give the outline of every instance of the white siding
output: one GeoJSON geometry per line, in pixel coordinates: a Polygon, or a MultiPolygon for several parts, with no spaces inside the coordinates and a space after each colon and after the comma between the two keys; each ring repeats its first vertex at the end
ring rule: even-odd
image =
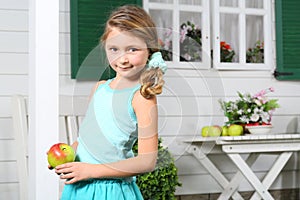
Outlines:
{"type": "MultiPolygon", "coordinates": [[[[299,131],[299,127],[300,107],[296,105],[300,100],[300,86],[299,82],[286,81],[280,82],[274,79],[270,72],[243,71],[225,71],[203,70],[199,71],[193,70],[169,70],[166,75],[166,86],[164,92],[159,98],[160,134],[163,138],[163,142],[170,150],[176,158],[176,163],[179,169],[180,180],[184,185],[177,190],[177,194],[201,193],[217,192],[221,189],[212,178],[198,162],[184,151],[185,147],[179,140],[184,137],[199,134],[202,126],[209,124],[222,124],[224,119],[217,100],[223,98],[235,98],[237,91],[252,93],[271,86],[275,87],[275,92],[271,97],[278,98],[281,108],[276,111],[273,122],[274,127],[273,132],[299,131]]],[[[0,199],[18,200],[18,178],[16,168],[16,151],[22,151],[14,145],[15,141],[12,132],[10,97],[14,94],[28,95],[28,0],[0,0],[0,111],[0,199]]],[[[60,94],[65,95],[87,96],[94,83],[90,82],[77,82],[70,79],[70,46],[69,0],[60,0],[60,94]]],[[[295,154],[272,188],[284,188],[297,187],[298,180],[296,174],[298,168],[298,158],[295,154]]],[[[230,178],[235,171],[234,166],[221,155],[212,155],[212,159],[220,166],[223,173],[230,178]]],[[[263,158],[258,161],[253,167],[259,176],[263,176],[270,165],[273,158],[263,158]]],[[[241,190],[251,190],[251,186],[246,181],[241,184],[241,190]]]]}

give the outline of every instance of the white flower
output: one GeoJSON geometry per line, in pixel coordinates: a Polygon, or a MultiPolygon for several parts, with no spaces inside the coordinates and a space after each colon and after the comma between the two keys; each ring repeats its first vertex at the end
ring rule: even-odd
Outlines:
{"type": "Polygon", "coordinates": [[[237,111],[237,114],[241,115],[243,113],[243,109],[242,111],[241,109],[237,111]]]}
{"type": "Polygon", "coordinates": [[[245,101],[250,103],[252,101],[251,96],[249,93],[247,93],[244,95],[244,99],[245,101]]]}
{"type": "Polygon", "coordinates": [[[188,61],[192,59],[192,57],[188,54],[186,53],[183,55],[184,59],[188,61]]]}
{"type": "Polygon", "coordinates": [[[240,117],[240,120],[245,123],[249,123],[249,118],[248,120],[247,116],[244,115],[240,117]]]}
{"type": "Polygon", "coordinates": [[[170,39],[166,39],[164,47],[165,50],[170,50],[171,42],[171,40],[170,39]]]}
{"type": "Polygon", "coordinates": [[[238,108],[239,107],[235,104],[232,104],[232,110],[237,110],[238,108]]]}
{"type": "Polygon", "coordinates": [[[256,114],[260,112],[260,111],[256,106],[253,111],[255,115],[256,114]]]}
{"type": "Polygon", "coordinates": [[[251,121],[255,122],[259,120],[259,115],[257,114],[252,114],[250,118],[250,122],[251,121]]]}
{"type": "Polygon", "coordinates": [[[267,123],[267,121],[268,123],[270,119],[270,115],[266,112],[262,112],[261,115],[262,121],[267,123]]]}
{"type": "Polygon", "coordinates": [[[263,105],[262,104],[260,100],[256,99],[253,101],[259,106],[263,105]]]}

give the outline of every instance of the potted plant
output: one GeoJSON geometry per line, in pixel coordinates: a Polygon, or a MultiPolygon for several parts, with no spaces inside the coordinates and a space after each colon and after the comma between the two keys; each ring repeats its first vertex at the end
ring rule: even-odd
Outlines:
{"type": "Polygon", "coordinates": [[[246,53],[246,62],[249,63],[264,63],[264,43],[260,41],[257,41],[254,48],[248,48],[247,52],[246,53]]]}
{"type": "Polygon", "coordinates": [[[181,53],[180,61],[201,61],[202,42],[201,40],[202,34],[201,29],[191,22],[187,21],[186,23],[182,23],[180,27],[180,55],[181,53]]]}
{"type": "Polygon", "coordinates": [[[221,41],[220,44],[220,58],[221,62],[232,62],[233,58],[235,54],[235,52],[231,47],[229,44],[224,41],[221,41]]]}
{"type": "Polygon", "coordinates": [[[170,28],[168,29],[166,29],[163,34],[164,38],[165,39],[161,39],[161,37],[158,42],[159,42],[159,48],[162,54],[164,60],[167,61],[172,61],[173,57],[172,48],[172,29],[170,28]]]}
{"type": "MultiPolygon", "coordinates": [[[[193,23],[189,21],[182,23],[180,27],[180,61],[185,61],[198,62],[202,60],[201,55],[202,57],[202,37],[202,32],[200,28],[196,25],[193,23]]],[[[173,31],[170,27],[170,29],[166,29],[163,36],[165,38],[159,40],[160,52],[161,50],[164,60],[169,61],[171,61],[173,56],[172,47],[173,43],[172,42],[172,37],[173,31]]]]}
{"type": "Polygon", "coordinates": [[[248,126],[248,127],[253,126],[257,126],[261,125],[271,127],[271,122],[273,113],[277,107],[279,109],[278,99],[268,99],[266,94],[270,92],[274,92],[273,87],[263,90],[262,90],[254,95],[252,95],[249,93],[241,94],[243,93],[238,92],[238,99],[234,101],[219,101],[224,114],[228,119],[226,123],[227,125],[234,124],[242,124],[248,126]]]}
{"type": "MultiPolygon", "coordinates": [[[[174,200],[176,199],[175,195],[176,187],[182,184],[178,181],[177,168],[175,165],[173,156],[170,153],[167,148],[161,145],[161,139],[159,139],[158,154],[157,165],[154,171],[143,174],[137,176],[137,184],[139,187],[145,200],[174,200]]],[[[137,153],[138,146],[136,142],[133,148],[134,153],[137,153]]]]}

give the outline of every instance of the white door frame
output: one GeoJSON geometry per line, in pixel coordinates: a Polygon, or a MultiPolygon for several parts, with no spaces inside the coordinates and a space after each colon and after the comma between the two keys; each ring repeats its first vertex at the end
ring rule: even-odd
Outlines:
{"type": "Polygon", "coordinates": [[[47,160],[46,153],[50,146],[58,141],[58,126],[59,70],[59,0],[29,0],[29,103],[28,107],[29,119],[29,135],[28,140],[29,164],[29,192],[28,199],[33,200],[49,200],[58,199],[59,189],[59,185],[58,178],[55,173],[47,168],[47,160]]]}

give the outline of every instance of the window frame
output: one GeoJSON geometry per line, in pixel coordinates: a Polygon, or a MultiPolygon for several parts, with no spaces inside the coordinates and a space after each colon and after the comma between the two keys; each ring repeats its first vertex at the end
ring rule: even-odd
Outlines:
{"type": "MultiPolygon", "coordinates": [[[[264,71],[271,70],[274,66],[274,60],[272,44],[272,40],[273,36],[272,31],[272,0],[264,0],[263,7],[258,9],[252,8],[245,8],[245,0],[239,0],[239,5],[237,8],[227,7],[219,7],[219,0],[202,0],[202,9],[198,10],[202,15],[202,25],[201,29],[202,33],[202,50],[204,53],[203,62],[180,62],[178,55],[176,60],[170,61],[168,63],[171,68],[190,69],[188,68],[207,69],[212,68],[218,70],[255,70],[264,71]],[[231,63],[220,62],[220,24],[219,20],[221,12],[229,12],[230,10],[234,13],[239,13],[239,30],[245,34],[240,34],[239,43],[239,62],[229,62],[231,63]],[[264,63],[246,63],[246,39],[245,41],[246,33],[246,15],[248,14],[259,16],[263,16],[264,54],[264,63]],[[211,45],[213,50],[213,59],[211,56],[211,45]],[[212,18],[210,21],[210,12],[212,12],[212,18]],[[212,33],[210,27],[212,24],[212,33]],[[244,12],[237,12],[242,11],[244,12]]],[[[185,5],[179,4],[179,0],[172,0],[171,3],[163,3],[151,2],[148,0],[143,0],[144,9],[149,12],[150,9],[159,10],[173,10],[173,30],[179,30],[180,23],[179,20],[180,18],[179,11],[190,11],[192,12],[197,11],[197,6],[185,5]]],[[[179,52],[179,37],[175,33],[172,40],[177,42],[173,42],[173,52],[179,52]]]]}
{"type": "Polygon", "coordinates": [[[272,27],[271,12],[272,4],[271,0],[263,0],[263,9],[245,8],[245,0],[239,0],[239,6],[235,8],[229,7],[220,7],[219,0],[213,0],[213,4],[212,8],[215,13],[213,16],[213,36],[214,40],[213,49],[214,67],[215,69],[224,70],[270,70],[274,66],[272,52],[272,27]],[[233,63],[225,63],[220,62],[220,51],[217,49],[220,49],[220,23],[219,21],[221,13],[233,13],[239,15],[239,32],[245,34],[239,34],[239,62],[233,63]],[[263,16],[264,38],[264,63],[246,63],[246,15],[263,16]],[[243,12],[237,12],[241,10],[243,12]]]}

